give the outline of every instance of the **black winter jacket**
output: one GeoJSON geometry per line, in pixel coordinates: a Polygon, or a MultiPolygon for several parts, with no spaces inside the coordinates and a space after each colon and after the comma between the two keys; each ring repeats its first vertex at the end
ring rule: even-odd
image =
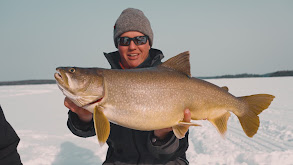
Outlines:
{"type": "Polygon", "coordinates": [[[0,105],[0,165],[20,165],[22,164],[20,158],[20,157],[17,151],[17,147],[20,140],[16,133],[9,123],[6,120],[2,109],[0,105]]]}
{"type": "MultiPolygon", "coordinates": [[[[140,131],[127,128],[111,123],[110,127],[110,135],[107,141],[108,147],[109,145],[105,162],[103,164],[107,165],[118,164],[116,165],[133,164],[151,164],[184,165],[188,164],[186,157],[186,151],[188,147],[188,131],[186,134],[185,138],[179,140],[175,136],[171,131],[165,141],[156,140],[153,134],[153,131],[140,131]]],[[[85,123],[80,120],[76,114],[69,110],[69,116],[67,124],[72,133],[76,135],[81,137],[85,137],[94,136],[95,132],[92,120],[90,123],[85,123]]],[[[162,63],[161,60],[164,57],[161,51],[156,49],[151,49],[148,58],[140,65],[136,68],[142,68],[156,66],[162,63]]],[[[104,53],[105,56],[110,64],[112,69],[122,69],[119,63],[120,57],[118,51],[110,53],[104,53]]]]}

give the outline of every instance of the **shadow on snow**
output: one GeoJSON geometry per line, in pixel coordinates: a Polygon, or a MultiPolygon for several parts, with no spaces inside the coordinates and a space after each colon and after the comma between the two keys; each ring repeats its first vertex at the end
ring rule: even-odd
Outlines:
{"type": "Polygon", "coordinates": [[[60,151],[53,162],[52,165],[69,165],[67,164],[74,165],[91,165],[102,164],[103,161],[96,155],[94,155],[94,154],[91,150],[80,147],[70,142],[65,142],[61,144],[61,149],[60,151]]]}

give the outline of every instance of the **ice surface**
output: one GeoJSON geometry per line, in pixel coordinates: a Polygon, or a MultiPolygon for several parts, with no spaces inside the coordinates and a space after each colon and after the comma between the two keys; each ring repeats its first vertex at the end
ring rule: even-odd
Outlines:
{"type": "MultiPolygon", "coordinates": [[[[193,121],[202,125],[202,127],[195,127],[190,129],[189,148],[187,152],[187,156],[191,165],[196,164],[239,164],[243,165],[248,164],[293,164],[293,128],[292,124],[293,114],[293,77],[284,77],[282,78],[250,78],[228,79],[213,79],[209,81],[219,86],[229,86],[229,92],[236,96],[241,96],[262,93],[267,93],[277,96],[271,106],[260,115],[260,127],[257,134],[252,138],[248,138],[243,131],[236,116],[232,115],[228,122],[228,129],[225,140],[220,136],[215,128],[207,121],[193,121]]],[[[26,165],[47,165],[51,164],[56,165],[85,165],[102,164],[106,154],[107,144],[100,148],[96,137],[86,138],[80,138],[72,134],[68,129],[66,125],[67,117],[67,109],[63,104],[64,97],[56,85],[27,85],[23,86],[0,86],[0,103],[9,122],[14,128],[18,134],[21,140],[18,148],[22,161],[26,165]]]]}

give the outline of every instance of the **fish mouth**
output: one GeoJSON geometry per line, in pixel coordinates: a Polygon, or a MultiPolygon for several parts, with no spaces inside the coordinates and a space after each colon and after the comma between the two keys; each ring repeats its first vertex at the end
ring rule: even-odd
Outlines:
{"type": "Polygon", "coordinates": [[[63,81],[61,73],[58,71],[54,74],[55,79],[58,81],[63,81]]]}
{"type": "Polygon", "coordinates": [[[58,83],[59,84],[63,86],[67,84],[68,84],[67,81],[68,78],[67,77],[65,73],[61,71],[63,70],[59,68],[58,69],[57,67],[56,72],[54,75],[55,78],[58,83]]]}
{"type": "Polygon", "coordinates": [[[69,91],[68,84],[68,79],[65,73],[63,73],[61,69],[57,68],[56,71],[57,71],[54,75],[55,79],[60,90],[64,93],[65,91],[69,91]]]}
{"type": "Polygon", "coordinates": [[[58,70],[54,75],[55,79],[57,83],[58,88],[64,93],[64,82],[61,74],[58,70]]]}

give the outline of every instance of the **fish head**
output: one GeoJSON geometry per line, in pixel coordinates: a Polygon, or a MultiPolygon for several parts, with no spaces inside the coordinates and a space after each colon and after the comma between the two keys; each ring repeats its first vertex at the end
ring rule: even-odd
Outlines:
{"type": "Polygon", "coordinates": [[[59,67],[55,69],[57,71],[54,75],[55,78],[58,86],[65,96],[67,97],[77,105],[77,106],[82,107],[86,105],[93,104],[99,102],[104,97],[104,93],[103,72],[101,68],[90,68],[68,67],[59,67]]]}

